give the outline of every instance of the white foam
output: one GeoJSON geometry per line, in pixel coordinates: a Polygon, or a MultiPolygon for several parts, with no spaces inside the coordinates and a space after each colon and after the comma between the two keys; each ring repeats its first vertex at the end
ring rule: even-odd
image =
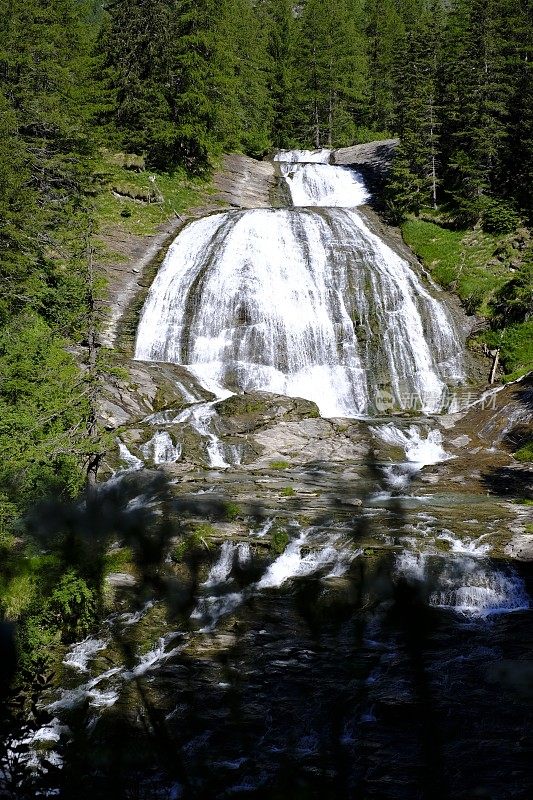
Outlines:
{"type": "Polygon", "coordinates": [[[446,461],[454,457],[444,450],[442,443],[442,433],[438,430],[431,430],[424,436],[420,428],[413,425],[406,429],[397,427],[393,422],[384,426],[374,427],[370,430],[383,441],[391,445],[400,447],[404,449],[407,460],[413,464],[416,469],[446,461]]]}
{"type": "Polygon", "coordinates": [[[67,653],[63,661],[64,665],[69,666],[81,672],[88,672],[88,665],[99,652],[108,646],[108,641],[101,639],[88,638],[83,641],[74,645],[67,653]]]}
{"type": "Polygon", "coordinates": [[[152,438],[141,447],[141,451],[146,458],[152,460],[155,465],[170,463],[174,463],[179,460],[182,452],[182,448],[181,444],[174,444],[169,433],[165,431],[157,431],[152,438]]]}

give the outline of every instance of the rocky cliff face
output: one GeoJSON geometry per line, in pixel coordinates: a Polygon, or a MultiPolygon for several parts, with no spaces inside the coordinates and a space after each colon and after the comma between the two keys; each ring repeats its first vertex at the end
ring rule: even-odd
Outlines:
{"type": "Polygon", "coordinates": [[[334,150],[331,157],[331,163],[340,166],[350,166],[362,173],[366,183],[373,195],[373,204],[379,207],[379,196],[385,183],[387,174],[393,161],[396,148],[400,144],[400,139],[390,139],[357,145],[350,147],[334,150]]]}
{"type": "Polygon", "coordinates": [[[342,166],[352,166],[356,168],[371,168],[376,171],[381,172],[385,172],[389,169],[393,159],[395,151],[401,141],[398,139],[384,140],[361,144],[339,149],[333,151],[331,159],[331,164],[342,166]]]}

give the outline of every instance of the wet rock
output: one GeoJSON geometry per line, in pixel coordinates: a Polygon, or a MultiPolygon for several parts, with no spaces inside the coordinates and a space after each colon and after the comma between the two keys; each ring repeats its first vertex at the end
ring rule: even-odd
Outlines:
{"type": "Polygon", "coordinates": [[[123,364],[125,374],[121,377],[109,377],[103,386],[99,406],[99,421],[109,431],[122,426],[135,424],[143,420],[146,416],[171,407],[176,416],[180,410],[190,404],[192,396],[199,401],[209,400],[214,397],[199,385],[185,368],[172,364],[157,364],[124,359],[123,364]]]}
{"type": "Polygon", "coordinates": [[[136,583],[136,577],[128,573],[111,573],[106,576],[106,580],[107,584],[114,588],[122,588],[134,586],[136,583]]]}
{"type": "Polygon", "coordinates": [[[505,554],[512,558],[522,561],[533,561],[533,534],[518,534],[509,543],[504,550],[505,554]]]}
{"type": "Polygon", "coordinates": [[[331,158],[331,163],[335,165],[342,165],[371,167],[380,172],[387,172],[391,165],[394,157],[395,151],[400,142],[398,138],[371,142],[338,149],[333,151],[331,158]]]}
{"type": "Polygon", "coordinates": [[[280,457],[288,457],[293,464],[301,464],[313,461],[324,461],[333,462],[348,461],[358,459],[366,452],[366,447],[362,441],[354,441],[342,432],[338,432],[331,421],[323,419],[307,419],[297,422],[281,422],[276,425],[254,434],[254,439],[261,447],[263,451],[259,462],[263,462],[280,457]]]}
{"type": "Polygon", "coordinates": [[[299,398],[291,398],[261,391],[257,391],[233,396],[217,404],[216,409],[222,420],[222,428],[227,434],[248,432],[265,425],[269,422],[282,418],[287,421],[300,420],[308,417],[319,418],[319,410],[315,403],[299,398]]]}
{"type": "Polygon", "coordinates": [[[214,184],[217,191],[217,199],[231,206],[248,209],[270,207],[271,203],[270,198],[275,186],[275,176],[273,163],[266,161],[259,161],[240,154],[228,154],[223,157],[222,170],[216,173],[214,177],[214,184]]]}
{"type": "Polygon", "coordinates": [[[469,436],[465,435],[461,435],[452,440],[451,440],[450,444],[457,448],[461,448],[465,447],[469,444],[471,440],[469,436]]]}

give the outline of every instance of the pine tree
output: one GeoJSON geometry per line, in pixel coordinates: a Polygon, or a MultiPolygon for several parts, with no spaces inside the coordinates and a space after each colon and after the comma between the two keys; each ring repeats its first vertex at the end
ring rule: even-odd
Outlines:
{"type": "Polygon", "coordinates": [[[324,0],[307,0],[302,14],[299,55],[299,62],[304,78],[302,101],[306,117],[305,126],[301,133],[304,141],[312,143],[315,147],[350,144],[354,138],[357,121],[362,118],[362,103],[365,91],[366,65],[364,41],[361,31],[361,14],[356,3],[345,0],[335,0],[331,3],[324,0]]]}
{"type": "Polygon", "coordinates": [[[438,172],[440,148],[439,142],[440,112],[437,95],[437,85],[441,59],[442,18],[440,0],[429,5],[425,11],[405,29],[392,70],[395,88],[395,108],[396,130],[401,138],[401,147],[397,154],[389,187],[389,199],[397,208],[418,214],[424,205],[437,205],[438,172]]]}
{"type": "Polygon", "coordinates": [[[297,63],[297,52],[298,30],[292,0],[267,0],[262,6],[263,18],[268,29],[269,78],[269,89],[273,107],[272,129],[271,133],[273,144],[278,149],[289,148],[298,144],[295,134],[301,123],[302,110],[298,101],[302,79],[301,72],[297,63]]]}
{"type": "Polygon", "coordinates": [[[507,125],[508,136],[497,179],[506,196],[513,199],[529,220],[533,222],[533,196],[531,190],[533,183],[533,4],[531,0],[503,1],[501,19],[507,91],[507,104],[508,108],[507,125]]]}
{"type": "Polygon", "coordinates": [[[235,115],[231,129],[231,136],[235,147],[242,150],[250,155],[259,157],[265,154],[271,144],[270,133],[273,122],[273,107],[269,84],[271,70],[270,57],[268,51],[268,25],[250,0],[229,0],[226,11],[225,26],[220,32],[219,37],[224,44],[224,65],[231,78],[225,82],[228,93],[233,89],[232,103],[226,96],[226,107],[234,107],[235,115]]]}
{"type": "Polygon", "coordinates": [[[115,98],[110,118],[120,137],[120,143],[125,149],[145,153],[150,164],[164,168],[174,162],[178,136],[174,125],[170,97],[171,93],[170,50],[172,46],[173,4],[170,0],[114,0],[108,7],[108,15],[101,33],[100,46],[106,83],[115,98]]]}
{"type": "Polygon", "coordinates": [[[394,131],[396,127],[396,110],[394,64],[399,62],[399,53],[403,51],[405,28],[394,0],[369,0],[365,10],[365,31],[367,42],[369,82],[368,89],[367,119],[370,126],[378,130],[394,131]]]}
{"type": "Polygon", "coordinates": [[[485,197],[499,190],[494,180],[499,170],[506,143],[508,107],[507,102],[508,88],[506,84],[504,50],[500,10],[496,0],[459,0],[449,16],[444,38],[444,52],[442,78],[443,112],[442,138],[446,188],[449,198],[457,209],[457,219],[473,224],[481,219],[485,197]]]}

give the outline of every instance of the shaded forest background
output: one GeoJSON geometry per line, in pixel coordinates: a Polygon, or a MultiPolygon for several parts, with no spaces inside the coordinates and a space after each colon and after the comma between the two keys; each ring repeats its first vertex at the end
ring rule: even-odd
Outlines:
{"type": "MultiPolygon", "coordinates": [[[[110,442],[95,428],[96,399],[103,376],[113,368],[109,354],[98,343],[97,299],[106,295],[94,268],[99,217],[94,205],[102,178],[102,150],[137,154],[152,171],[208,177],[222,152],[239,151],[260,158],[277,148],[339,146],[394,136],[402,138],[384,201],[392,221],[434,220],[451,236],[465,229],[511,237],[531,224],[533,205],[532,3],[526,0],[308,0],[297,5],[287,0],[119,0],[104,3],[85,0],[0,0],[0,489],[1,615],[20,620],[19,635],[29,668],[54,636],[82,636],[95,613],[93,578],[21,542],[21,518],[43,497],[76,498],[110,442]]],[[[531,244],[523,233],[520,259],[489,299],[496,344],[501,330],[531,331],[531,244]]],[[[469,310],[475,313],[486,298],[478,297],[469,310]]],[[[524,360],[507,365],[525,372],[524,360]]],[[[412,231],[413,245],[421,229],[412,231]]]]}

